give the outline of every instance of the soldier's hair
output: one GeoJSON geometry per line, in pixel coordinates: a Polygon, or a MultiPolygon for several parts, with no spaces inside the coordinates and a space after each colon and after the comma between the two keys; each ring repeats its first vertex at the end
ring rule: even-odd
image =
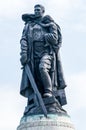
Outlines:
{"type": "Polygon", "coordinates": [[[42,10],[44,14],[45,10],[44,6],[43,6],[39,4],[38,4],[34,6],[34,8],[39,7],[42,9],[42,10]]]}

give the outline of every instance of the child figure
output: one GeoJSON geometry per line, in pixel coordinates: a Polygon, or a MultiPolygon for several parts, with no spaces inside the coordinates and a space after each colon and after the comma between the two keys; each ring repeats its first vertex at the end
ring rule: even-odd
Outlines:
{"type": "Polygon", "coordinates": [[[53,19],[48,15],[46,15],[43,19],[41,23],[40,22],[41,26],[44,26],[42,27],[47,28],[49,33],[46,33],[44,37],[46,42],[46,45],[44,46],[48,46],[50,43],[52,47],[53,45],[57,44],[58,35],[57,30],[57,26],[53,19]]]}

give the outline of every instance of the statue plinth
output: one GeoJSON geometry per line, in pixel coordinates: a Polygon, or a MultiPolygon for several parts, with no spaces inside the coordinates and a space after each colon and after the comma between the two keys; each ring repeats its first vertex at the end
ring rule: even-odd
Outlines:
{"type": "Polygon", "coordinates": [[[17,129],[18,130],[75,130],[75,129],[72,122],[71,121],[70,117],[66,114],[48,114],[47,118],[42,114],[37,115],[25,116],[21,118],[20,124],[17,129]]]}

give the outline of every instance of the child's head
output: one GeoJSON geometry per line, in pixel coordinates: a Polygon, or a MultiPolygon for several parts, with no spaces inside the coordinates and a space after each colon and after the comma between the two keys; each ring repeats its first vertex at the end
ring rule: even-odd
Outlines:
{"type": "Polygon", "coordinates": [[[43,18],[42,22],[46,24],[51,22],[55,22],[54,21],[51,16],[47,15],[43,18]]]}

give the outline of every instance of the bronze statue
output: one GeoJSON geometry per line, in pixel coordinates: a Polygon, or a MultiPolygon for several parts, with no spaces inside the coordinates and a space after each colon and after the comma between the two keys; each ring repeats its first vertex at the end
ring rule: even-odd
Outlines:
{"type": "Polygon", "coordinates": [[[38,4],[34,6],[34,14],[26,14],[22,15],[22,18],[25,23],[25,25],[20,42],[21,46],[21,56],[20,60],[22,65],[23,70],[21,83],[20,94],[28,98],[28,100],[26,108],[24,114],[25,115],[41,113],[45,114],[46,117],[47,113],[65,112],[66,111],[62,109],[62,106],[66,104],[66,99],[65,92],[64,90],[66,86],[65,81],[63,75],[61,63],[59,55],[59,50],[61,46],[62,41],[62,37],[60,27],[55,22],[49,15],[44,16],[45,8],[41,5],[38,4]],[[42,110],[43,108],[43,112],[42,110]]]}

